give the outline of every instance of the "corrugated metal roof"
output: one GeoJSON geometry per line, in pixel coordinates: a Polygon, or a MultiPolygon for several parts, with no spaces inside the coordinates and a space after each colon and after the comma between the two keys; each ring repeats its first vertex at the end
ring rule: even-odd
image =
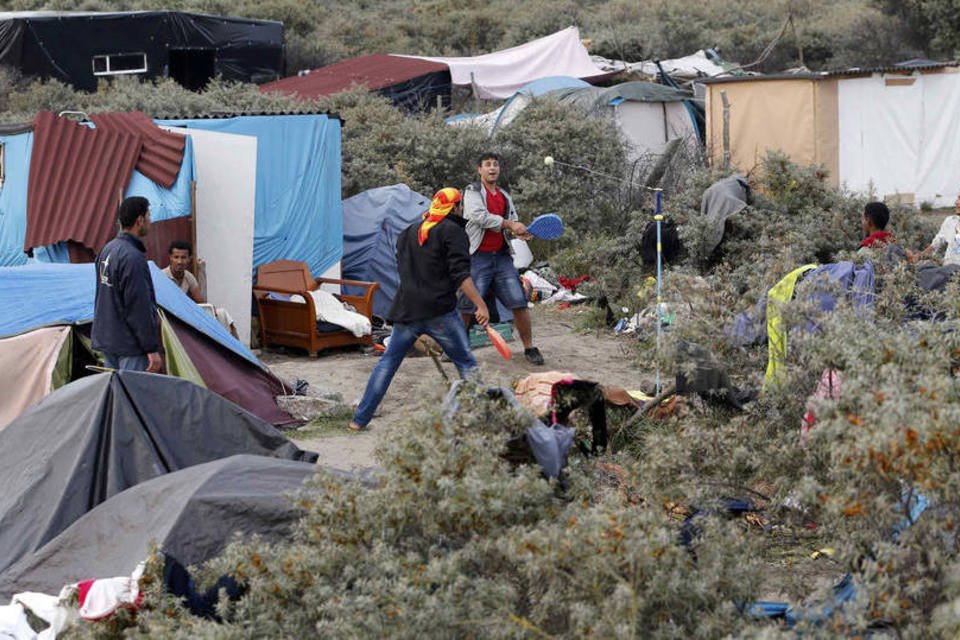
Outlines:
{"type": "Polygon", "coordinates": [[[115,234],[117,207],[128,183],[142,146],[140,136],[117,130],[92,129],[48,112],[42,112],[34,119],[34,139],[31,157],[27,202],[27,223],[25,249],[68,240],[74,241],[96,252],[115,234]]]}
{"type": "Polygon", "coordinates": [[[402,83],[414,78],[437,72],[448,71],[447,65],[418,59],[384,54],[375,54],[349,59],[311,71],[305,75],[290,77],[262,85],[258,89],[262,92],[272,92],[298,96],[303,99],[311,99],[340,92],[348,89],[354,84],[366,86],[369,90],[376,90],[402,83]]]}
{"type": "Polygon", "coordinates": [[[801,80],[819,80],[840,77],[853,77],[871,75],[875,73],[908,74],[916,71],[920,72],[937,71],[958,65],[957,61],[939,62],[922,60],[892,65],[871,67],[856,67],[817,72],[806,71],[793,73],[785,72],[770,74],[746,75],[727,75],[701,79],[695,81],[704,84],[717,84],[734,82],[796,79],[801,80]]]}
{"type": "Polygon", "coordinates": [[[151,118],[141,112],[112,112],[108,113],[91,114],[90,118],[99,129],[123,131],[141,137],[143,145],[135,168],[144,175],[165,188],[170,188],[174,183],[181,167],[186,141],[185,137],[164,131],[155,125],[151,118]]]}
{"type": "Polygon", "coordinates": [[[322,111],[308,109],[304,110],[266,111],[220,111],[195,114],[174,113],[168,114],[160,114],[153,116],[157,120],[191,120],[214,119],[226,119],[238,117],[269,117],[315,115],[322,115],[342,122],[343,118],[338,112],[322,111]]]}

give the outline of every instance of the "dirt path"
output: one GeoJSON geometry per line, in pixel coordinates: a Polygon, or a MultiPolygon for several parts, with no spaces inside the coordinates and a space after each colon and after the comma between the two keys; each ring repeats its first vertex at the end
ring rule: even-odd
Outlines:
{"type": "MultiPolygon", "coordinates": [[[[582,333],[573,330],[583,309],[575,307],[563,310],[550,307],[539,306],[533,310],[534,338],[546,361],[545,366],[537,367],[525,362],[519,338],[510,343],[516,355],[509,361],[503,360],[492,346],[474,350],[486,382],[506,386],[534,371],[560,370],[573,372],[584,378],[631,389],[652,378],[652,373],[638,368],[631,350],[633,336],[615,336],[609,331],[582,333]]],[[[399,421],[441,400],[448,387],[429,357],[408,357],[401,365],[368,431],[360,433],[348,432],[344,418],[342,431],[329,428],[320,435],[292,432],[288,434],[302,448],[320,452],[319,463],[342,469],[363,468],[377,465],[374,452],[380,437],[399,421]]],[[[313,388],[339,392],[348,405],[360,398],[370,372],[376,363],[376,356],[363,354],[360,350],[345,350],[315,357],[282,355],[269,352],[262,352],[259,357],[284,379],[300,378],[308,381],[313,388]]],[[[456,371],[452,363],[442,363],[450,379],[456,379],[456,371]]]]}

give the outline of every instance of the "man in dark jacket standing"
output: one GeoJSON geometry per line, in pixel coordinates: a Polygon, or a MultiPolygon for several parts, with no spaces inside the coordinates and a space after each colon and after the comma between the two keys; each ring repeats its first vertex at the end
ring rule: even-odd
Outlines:
{"type": "Polygon", "coordinates": [[[422,221],[414,223],[401,232],[397,241],[397,258],[400,286],[387,318],[394,326],[386,350],[372,372],[349,427],[355,431],[366,428],[404,357],[420,335],[427,334],[437,341],[456,366],[461,377],[466,378],[476,370],[477,364],[470,350],[468,336],[457,309],[456,292],[460,291],[476,305],[475,319],[485,326],[489,320],[488,310],[470,278],[469,243],[461,213],[461,193],[455,188],[444,188],[436,193],[422,221]]]}
{"type": "Polygon", "coordinates": [[[94,317],[91,335],[93,348],[103,353],[106,366],[115,369],[160,372],[162,368],[159,339],[159,326],[155,296],[142,238],[148,233],[150,222],[149,202],[146,198],[135,196],[124,199],[119,209],[120,234],[104,246],[96,260],[97,283],[96,287],[94,317]]]}

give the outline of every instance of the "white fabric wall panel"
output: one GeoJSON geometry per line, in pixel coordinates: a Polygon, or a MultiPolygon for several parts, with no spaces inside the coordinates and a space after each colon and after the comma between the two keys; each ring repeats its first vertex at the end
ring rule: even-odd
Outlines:
{"type": "Polygon", "coordinates": [[[867,78],[844,79],[839,81],[839,161],[841,182],[854,191],[865,193],[872,191],[879,198],[900,194],[912,194],[916,206],[927,201],[937,207],[951,206],[960,190],[960,73],[915,74],[911,76],[875,74],[867,78]],[[912,79],[912,85],[903,82],[912,79]]]}
{"type": "Polygon", "coordinates": [[[872,191],[880,198],[895,194],[914,194],[916,189],[923,115],[922,101],[922,78],[916,77],[912,84],[887,86],[883,77],[877,73],[870,77],[839,80],[838,84],[839,122],[839,159],[840,181],[853,191],[864,192],[872,191]]]}
{"type": "Polygon", "coordinates": [[[930,202],[937,207],[951,207],[960,191],[960,73],[925,74],[923,85],[924,129],[917,175],[917,203],[930,202]]]}
{"type": "Polygon", "coordinates": [[[247,346],[250,342],[253,250],[257,143],[256,137],[173,127],[163,127],[172,132],[191,135],[195,157],[197,257],[205,262],[207,289],[207,301],[216,306],[226,308],[233,318],[240,340],[247,346]]]}

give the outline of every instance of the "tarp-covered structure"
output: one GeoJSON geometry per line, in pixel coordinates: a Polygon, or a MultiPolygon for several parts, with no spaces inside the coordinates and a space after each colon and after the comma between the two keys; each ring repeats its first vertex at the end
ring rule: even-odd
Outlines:
{"type": "Polygon", "coordinates": [[[88,376],[62,387],[0,431],[0,481],[5,490],[0,494],[0,568],[4,568],[48,542],[83,514],[118,493],[147,480],[184,468],[238,454],[253,454],[291,460],[316,461],[316,454],[302,451],[270,425],[215,394],[184,380],[157,374],[125,371],[88,376]]]}
{"type": "MultiPolygon", "coordinates": [[[[6,375],[6,385],[0,399],[0,428],[35,400],[84,372],[74,362],[82,350],[81,346],[93,316],[95,289],[94,264],[38,264],[19,267],[0,267],[0,298],[4,301],[0,317],[0,371],[32,371],[31,375],[6,375]],[[56,332],[35,333],[45,327],[68,328],[73,335],[72,339],[56,332]],[[19,360],[27,352],[35,359],[28,363],[19,360]]],[[[189,380],[221,395],[268,422],[279,425],[295,421],[277,406],[275,396],[290,394],[290,389],[261,363],[216,320],[201,309],[151,262],[151,276],[161,314],[161,325],[166,367],[169,374],[189,380]]]]}
{"type": "Polygon", "coordinates": [[[771,151],[781,151],[800,164],[823,164],[831,184],[890,200],[941,207],[951,205],[960,191],[955,169],[960,163],[960,67],[943,63],[917,65],[816,73],[729,77],[706,80],[707,146],[715,162],[721,162],[724,156],[722,91],[729,102],[729,149],[731,164],[748,173],[771,151]]]}
{"type": "Polygon", "coordinates": [[[245,536],[255,534],[269,542],[279,542],[287,538],[301,513],[291,497],[318,468],[313,464],[254,455],[235,455],[158,476],[120,492],[83,515],[57,536],[0,574],[0,597],[9,598],[15,593],[26,591],[57,594],[62,586],[90,578],[129,575],[148,555],[151,541],[184,565],[198,564],[218,555],[237,533],[245,536]]]}
{"type": "Polygon", "coordinates": [[[431,199],[412,190],[403,183],[369,190],[343,201],[343,243],[344,251],[342,264],[343,276],[348,279],[376,282],[380,285],[374,296],[374,314],[385,318],[399,287],[399,276],[396,255],[396,240],[401,231],[421,218],[422,214],[429,209],[431,199]]]}
{"type": "Polygon", "coordinates": [[[550,76],[569,76],[586,80],[591,79],[598,80],[609,74],[594,64],[580,38],[579,30],[572,26],[547,36],[507,49],[487,54],[467,57],[442,57],[414,56],[410,57],[448,65],[453,85],[471,87],[476,98],[483,99],[506,99],[531,81],[550,76]]]}
{"type": "Polygon", "coordinates": [[[450,69],[446,64],[402,56],[386,54],[373,54],[340,61],[324,67],[261,85],[258,90],[265,93],[279,93],[296,97],[303,100],[311,100],[349,90],[354,86],[362,86],[387,98],[396,106],[411,111],[423,111],[437,106],[446,107],[450,106],[451,83],[450,69]]]}
{"type": "Polygon", "coordinates": [[[315,276],[338,276],[342,233],[340,189],[340,119],[323,114],[269,115],[154,121],[141,112],[90,114],[91,126],[47,113],[39,113],[30,124],[0,128],[6,178],[0,193],[0,266],[22,265],[33,259],[46,262],[89,262],[116,231],[116,193],[145,196],[150,200],[152,225],[145,241],[149,256],[162,267],[167,265],[167,248],[171,240],[195,240],[195,257],[202,263],[208,301],[231,312],[242,341],[249,341],[251,286],[256,267],[281,258],[305,261],[315,276]]]}
{"type": "MultiPolygon", "coordinates": [[[[256,138],[255,212],[253,235],[253,261],[251,277],[257,266],[281,259],[304,261],[317,277],[338,265],[342,254],[341,163],[341,122],[338,117],[325,114],[293,114],[289,115],[252,115],[221,118],[199,118],[155,121],[161,126],[183,130],[188,134],[193,130],[256,138]]],[[[218,161],[224,163],[229,159],[221,156],[218,161]]]]}
{"type": "Polygon", "coordinates": [[[505,126],[511,122],[530,104],[533,99],[561,89],[588,88],[590,84],[580,79],[567,76],[552,76],[539,79],[526,84],[506,100],[501,107],[491,112],[483,114],[458,114],[447,119],[448,124],[462,125],[467,124],[480,127],[492,134],[501,126],[505,126]]]}
{"type": "Polygon", "coordinates": [[[146,79],[169,76],[191,91],[201,89],[215,76],[242,82],[263,82],[280,77],[283,67],[283,22],[196,14],[172,11],[98,12],[26,11],[0,13],[0,63],[17,69],[26,77],[58,80],[83,91],[96,92],[98,80],[121,75],[133,75],[146,79]]]}
{"type": "Polygon", "coordinates": [[[535,98],[542,97],[576,105],[590,113],[609,117],[616,125],[630,152],[631,159],[662,152],[667,143],[677,138],[688,140],[696,146],[698,133],[694,117],[686,105],[694,97],[690,92],[651,82],[636,81],[623,83],[606,88],[595,87],[584,81],[569,76],[559,76],[540,79],[523,86],[498,109],[489,113],[475,116],[457,116],[448,120],[449,124],[479,126],[493,135],[499,127],[506,126],[522,112],[535,98]]]}
{"type": "MultiPolygon", "coordinates": [[[[152,239],[162,242],[165,256],[166,244],[177,235],[179,219],[186,219],[185,234],[189,238],[191,206],[191,183],[194,179],[193,149],[189,137],[163,132],[142,112],[93,114],[91,123],[83,124],[42,111],[31,122],[0,127],[0,146],[3,156],[4,179],[0,191],[0,266],[25,265],[31,257],[44,262],[89,261],[116,232],[117,194],[146,196],[151,201],[152,239]]],[[[150,257],[162,258],[155,251],[150,257]]]]}
{"type": "Polygon", "coordinates": [[[556,91],[549,94],[562,102],[579,105],[585,109],[610,115],[627,144],[633,159],[647,155],[661,153],[669,142],[675,139],[688,140],[694,145],[698,144],[695,119],[685,103],[693,98],[690,92],[651,82],[633,81],[606,88],[591,87],[556,91]]]}

